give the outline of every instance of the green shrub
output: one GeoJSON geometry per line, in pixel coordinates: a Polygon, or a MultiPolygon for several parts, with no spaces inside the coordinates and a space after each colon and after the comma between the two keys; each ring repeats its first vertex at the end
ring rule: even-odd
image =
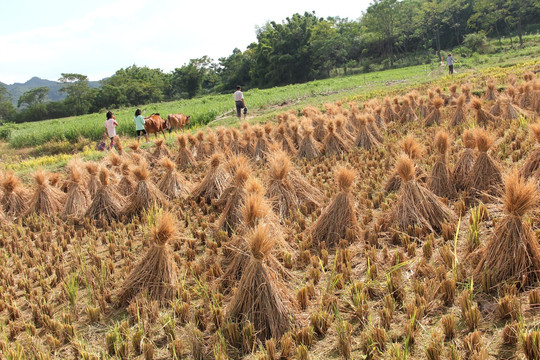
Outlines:
{"type": "Polygon", "coordinates": [[[474,52],[482,53],[486,53],[489,48],[487,38],[485,33],[482,31],[480,32],[467,34],[464,39],[463,44],[474,52]]]}

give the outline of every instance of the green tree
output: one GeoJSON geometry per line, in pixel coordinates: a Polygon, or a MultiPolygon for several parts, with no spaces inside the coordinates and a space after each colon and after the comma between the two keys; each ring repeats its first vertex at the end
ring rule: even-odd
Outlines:
{"type": "Polygon", "coordinates": [[[0,84],[0,124],[6,122],[11,121],[16,111],[11,101],[9,92],[7,90],[4,86],[0,84]]]}
{"type": "Polygon", "coordinates": [[[393,66],[394,62],[394,52],[396,37],[396,18],[397,14],[396,10],[397,4],[397,0],[374,0],[367,9],[362,18],[362,22],[368,32],[374,35],[379,41],[379,52],[389,60],[390,66],[393,66]]]}
{"type": "Polygon", "coordinates": [[[307,81],[311,79],[313,64],[313,54],[311,46],[311,37],[313,28],[320,20],[312,13],[307,12],[303,15],[295,14],[280,24],[271,21],[257,31],[258,44],[254,54],[254,65],[252,69],[251,76],[257,86],[267,87],[307,81]]]}
{"type": "Polygon", "coordinates": [[[92,100],[91,95],[94,95],[90,90],[88,83],[88,77],[85,75],[74,73],[61,73],[62,77],[58,81],[65,85],[59,90],[67,94],[65,102],[67,106],[72,108],[72,113],[76,115],[87,114],[91,106],[92,100]]]}
{"type": "Polygon", "coordinates": [[[209,71],[209,67],[212,63],[212,60],[206,56],[201,57],[203,58],[191,59],[188,64],[174,70],[172,74],[171,83],[173,87],[178,94],[187,94],[187,98],[192,98],[201,92],[203,82],[209,71]]]}
{"type": "Polygon", "coordinates": [[[347,62],[347,45],[345,37],[340,33],[337,25],[333,19],[329,19],[328,21],[321,21],[313,26],[311,38],[310,42],[313,59],[312,61],[313,67],[313,71],[318,74],[323,74],[327,77],[330,77],[330,72],[333,68],[344,66],[347,62]]]}
{"type": "Polygon", "coordinates": [[[20,109],[21,106],[32,107],[38,105],[43,104],[47,97],[49,92],[49,88],[44,86],[45,87],[40,87],[29,90],[24,93],[19,97],[17,105],[20,109]]]}
{"type": "Polygon", "coordinates": [[[230,56],[221,58],[219,58],[219,67],[217,71],[220,78],[221,85],[220,90],[226,90],[235,89],[236,85],[240,85],[247,88],[251,82],[250,71],[252,64],[252,60],[253,50],[249,49],[242,53],[239,48],[235,48],[230,56]]]}

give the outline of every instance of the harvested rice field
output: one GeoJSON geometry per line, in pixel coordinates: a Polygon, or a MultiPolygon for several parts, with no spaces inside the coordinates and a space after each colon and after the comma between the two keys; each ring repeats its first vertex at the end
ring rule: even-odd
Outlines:
{"type": "Polygon", "coordinates": [[[0,175],[0,358],[16,359],[540,359],[540,233],[539,222],[540,138],[540,62],[533,62],[505,68],[492,68],[469,76],[453,77],[369,99],[347,99],[280,113],[266,123],[177,134],[175,143],[158,140],[146,147],[118,138],[115,149],[96,162],[73,158],[61,172],[36,169],[29,178],[4,169],[0,175]]]}

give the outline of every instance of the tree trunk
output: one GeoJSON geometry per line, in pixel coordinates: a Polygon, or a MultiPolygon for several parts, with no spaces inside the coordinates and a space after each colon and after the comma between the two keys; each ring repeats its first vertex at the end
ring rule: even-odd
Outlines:
{"type": "Polygon", "coordinates": [[[440,31],[438,26],[436,29],[436,38],[437,54],[439,58],[441,56],[440,52],[441,48],[440,41],[440,31]]]}
{"type": "Polygon", "coordinates": [[[521,19],[521,15],[518,16],[518,21],[517,25],[519,41],[520,43],[520,47],[524,46],[523,45],[522,34],[521,19]]]}

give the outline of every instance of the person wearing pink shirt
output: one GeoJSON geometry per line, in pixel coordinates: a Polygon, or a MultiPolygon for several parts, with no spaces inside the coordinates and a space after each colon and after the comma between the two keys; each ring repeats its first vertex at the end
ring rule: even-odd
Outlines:
{"type": "Polygon", "coordinates": [[[108,111],[106,115],[107,116],[107,120],[105,122],[105,129],[104,136],[107,135],[110,139],[110,143],[109,150],[113,148],[114,144],[114,138],[116,135],[116,126],[118,126],[118,123],[117,123],[113,114],[111,111],[108,111]]]}

